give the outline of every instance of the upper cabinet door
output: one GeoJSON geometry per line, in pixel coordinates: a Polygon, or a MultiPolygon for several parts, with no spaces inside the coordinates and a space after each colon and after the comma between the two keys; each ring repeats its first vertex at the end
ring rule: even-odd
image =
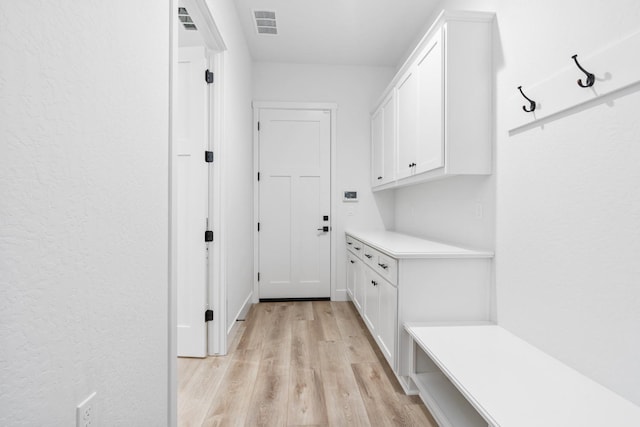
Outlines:
{"type": "Polygon", "coordinates": [[[398,158],[397,177],[400,179],[408,176],[413,173],[413,165],[416,161],[416,146],[418,134],[418,128],[417,124],[418,118],[418,85],[415,67],[412,67],[403,77],[400,81],[397,91],[398,105],[398,158]]]}
{"type": "Polygon", "coordinates": [[[381,184],[385,178],[384,173],[384,148],[385,144],[384,137],[384,109],[381,107],[373,114],[371,124],[372,155],[371,176],[372,183],[370,184],[374,187],[381,184]]]}
{"type": "Polygon", "coordinates": [[[383,178],[382,183],[387,183],[395,180],[396,174],[396,97],[395,90],[392,90],[390,95],[383,103],[382,108],[384,116],[383,131],[384,138],[383,157],[383,178]]]}
{"type": "Polygon", "coordinates": [[[433,38],[429,41],[417,60],[416,69],[418,92],[418,136],[416,150],[415,173],[425,172],[444,166],[444,119],[443,115],[444,109],[444,94],[442,33],[438,31],[433,38]]]}

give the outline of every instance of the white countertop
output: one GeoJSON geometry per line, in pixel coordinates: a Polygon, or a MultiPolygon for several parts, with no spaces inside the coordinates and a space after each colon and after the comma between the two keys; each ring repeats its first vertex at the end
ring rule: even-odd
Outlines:
{"type": "Polygon", "coordinates": [[[346,230],[346,234],[372,247],[381,251],[394,258],[400,259],[407,258],[491,258],[495,255],[492,251],[477,250],[455,246],[394,232],[386,231],[362,231],[346,230]]]}
{"type": "Polygon", "coordinates": [[[502,328],[496,325],[486,326],[425,326],[407,323],[405,329],[467,399],[492,425],[504,427],[600,427],[604,426],[631,427],[640,426],[640,408],[502,328]]]}

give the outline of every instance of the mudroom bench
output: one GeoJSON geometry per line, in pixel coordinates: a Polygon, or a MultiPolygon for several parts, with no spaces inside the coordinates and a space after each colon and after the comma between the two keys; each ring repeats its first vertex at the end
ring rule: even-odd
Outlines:
{"type": "Polygon", "coordinates": [[[410,377],[417,388],[420,396],[441,427],[484,427],[488,426],[515,427],[600,427],[604,426],[631,427],[640,426],[640,407],[625,399],[538,349],[499,326],[487,323],[442,325],[419,323],[405,323],[404,328],[411,338],[413,346],[410,377]]]}

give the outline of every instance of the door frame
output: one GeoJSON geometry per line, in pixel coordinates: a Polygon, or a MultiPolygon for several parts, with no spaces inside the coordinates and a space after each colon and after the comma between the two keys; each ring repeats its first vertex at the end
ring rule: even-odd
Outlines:
{"type": "MultiPolygon", "coordinates": [[[[207,330],[209,355],[216,354],[226,354],[227,349],[226,318],[226,265],[224,252],[226,237],[222,226],[225,222],[223,206],[227,197],[221,180],[224,175],[224,164],[218,160],[223,157],[224,125],[224,64],[227,47],[205,0],[188,0],[196,8],[191,15],[197,15],[200,19],[198,27],[204,39],[205,49],[208,53],[208,65],[215,75],[215,83],[210,87],[209,98],[209,147],[214,153],[215,159],[209,173],[209,205],[210,225],[215,234],[214,242],[210,247],[208,270],[208,306],[214,310],[215,318],[220,320],[207,330]]],[[[169,221],[168,226],[168,303],[167,330],[168,402],[167,425],[173,427],[177,426],[177,257],[176,174],[173,166],[175,134],[175,107],[177,85],[177,64],[179,52],[178,0],[170,0],[169,23],[170,34],[169,47],[169,105],[168,196],[169,221]]]]}
{"type": "Polygon", "coordinates": [[[330,300],[336,300],[336,248],[336,208],[339,202],[339,193],[335,187],[336,179],[336,151],[337,103],[261,101],[252,101],[253,113],[253,175],[254,187],[253,210],[254,237],[253,241],[254,249],[254,284],[252,298],[253,303],[259,303],[259,284],[257,276],[259,269],[259,234],[257,230],[257,225],[259,218],[259,187],[257,176],[259,169],[259,140],[258,123],[260,110],[274,109],[283,110],[313,110],[330,112],[330,216],[331,220],[330,235],[330,300]]]}

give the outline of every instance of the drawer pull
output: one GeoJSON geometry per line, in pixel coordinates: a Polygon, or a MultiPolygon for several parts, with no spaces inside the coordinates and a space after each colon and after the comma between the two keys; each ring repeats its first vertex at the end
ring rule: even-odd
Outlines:
{"type": "Polygon", "coordinates": [[[353,265],[355,262],[356,261],[350,260],[350,261],[353,265]]]}
{"type": "Polygon", "coordinates": [[[386,270],[387,268],[388,270],[388,265],[379,263],[377,264],[382,268],[386,270]]]}
{"type": "Polygon", "coordinates": [[[354,243],[350,242],[347,242],[348,245],[352,245],[354,243]]]}
{"type": "Polygon", "coordinates": [[[370,282],[374,285],[372,286],[376,286],[379,284],[375,281],[373,280],[370,282]]]}
{"type": "Polygon", "coordinates": [[[376,178],[379,180],[382,180],[383,178],[384,177],[380,176],[376,178]]]}
{"type": "Polygon", "coordinates": [[[371,257],[373,256],[369,254],[365,254],[365,258],[366,257],[369,259],[373,258],[371,257]]]}
{"type": "Polygon", "coordinates": [[[359,251],[361,248],[359,247],[354,246],[354,250],[355,249],[359,251]]]}

